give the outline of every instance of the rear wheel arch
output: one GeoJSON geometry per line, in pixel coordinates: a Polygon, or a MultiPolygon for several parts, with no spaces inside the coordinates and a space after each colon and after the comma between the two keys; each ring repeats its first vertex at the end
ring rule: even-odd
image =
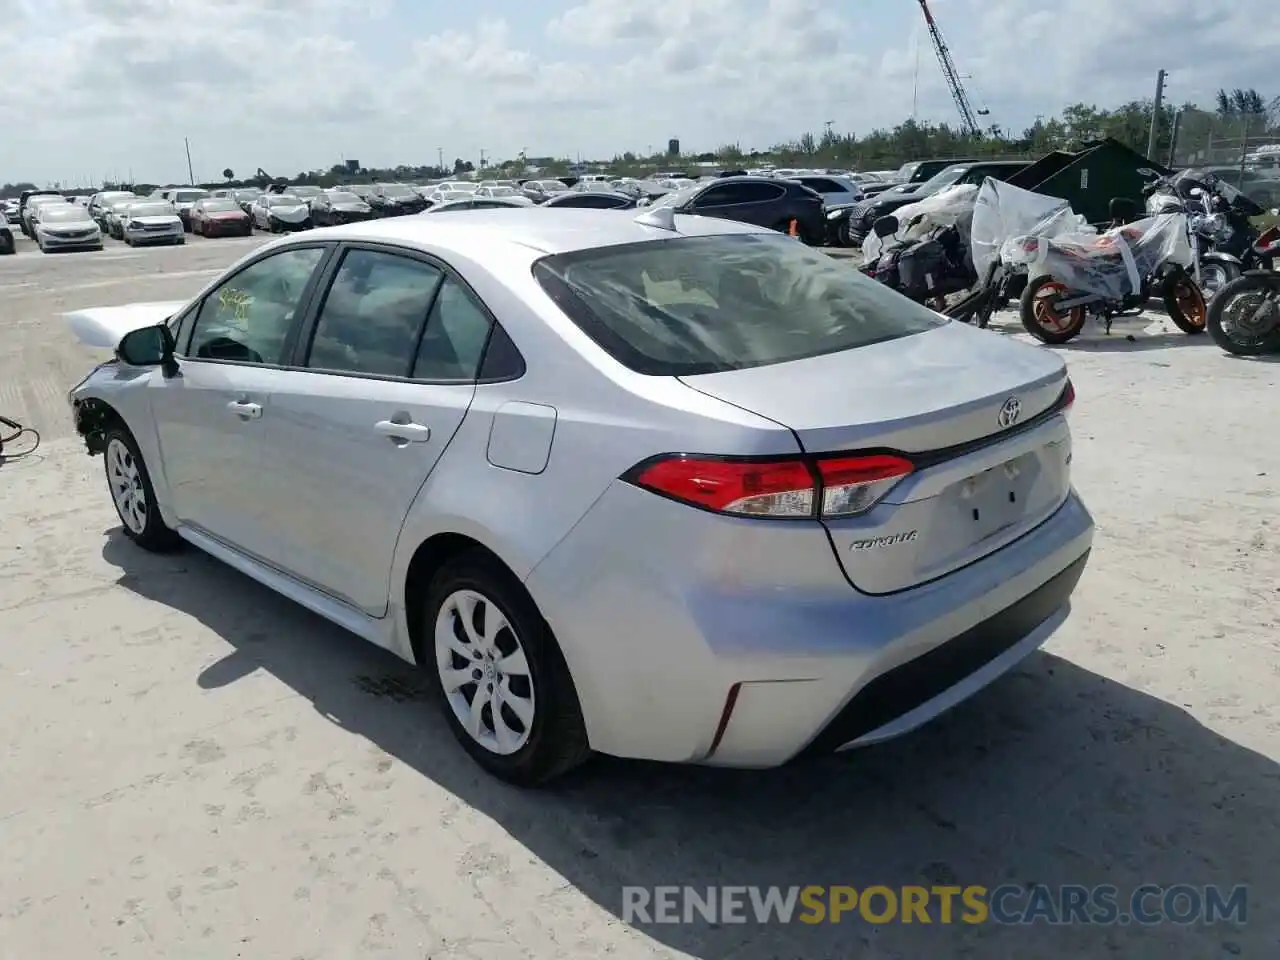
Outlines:
{"type": "MultiPolygon", "coordinates": [[[[417,615],[434,576],[451,561],[471,551],[481,552],[510,572],[509,567],[497,553],[476,539],[461,533],[446,532],[435,534],[419,544],[409,562],[404,581],[402,607],[406,616],[412,652],[418,665],[430,661],[423,658],[429,653],[423,645],[421,618],[417,615]]],[[[512,578],[519,580],[512,571],[512,578]]]]}
{"type": "MultiPolygon", "coordinates": [[[[583,763],[592,753],[575,682],[555,634],[522,581],[498,554],[470,536],[451,532],[434,535],[419,545],[411,559],[405,579],[404,609],[414,661],[429,674],[449,726],[465,750],[485,769],[502,779],[524,786],[540,785],[583,763]],[[443,606],[458,589],[476,592],[506,617],[517,640],[516,649],[529,657],[524,672],[530,677],[531,703],[539,704],[532,725],[527,727],[529,740],[510,755],[496,755],[474,741],[464,727],[443,681],[432,629],[443,606]]],[[[480,697],[481,675],[478,671],[474,697],[480,697]]],[[[479,717],[473,700],[469,716],[479,717]]],[[[488,690],[498,682],[491,675],[488,690]]]]}

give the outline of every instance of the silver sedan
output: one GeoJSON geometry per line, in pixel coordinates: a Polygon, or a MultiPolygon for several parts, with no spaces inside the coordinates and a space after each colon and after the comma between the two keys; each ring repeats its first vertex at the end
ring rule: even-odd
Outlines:
{"type": "Polygon", "coordinates": [[[489,772],[520,784],[543,783],[592,754],[754,767],[888,739],[918,726],[984,687],[1037,649],[1062,622],[1091,548],[1093,521],[1069,483],[1071,385],[1059,356],[945,319],[838,262],[776,233],[725,220],[628,211],[511,209],[372,221],[287,237],[251,253],[189,301],[79,310],[68,317],[80,339],[117,352],[70,392],[75,423],[91,454],[104,456],[106,483],[128,537],[148,551],[190,544],[425,671],[456,739],[489,772]]]}

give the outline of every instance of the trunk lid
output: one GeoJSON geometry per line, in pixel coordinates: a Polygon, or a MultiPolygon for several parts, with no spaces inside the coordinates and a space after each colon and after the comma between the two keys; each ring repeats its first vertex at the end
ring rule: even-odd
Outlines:
{"type": "Polygon", "coordinates": [[[808,454],[890,450],[907,454],[917,469],[865,515],[824,521],[838,560],[851,582],[865,593],[888,593],[925,583],[999,549],[1043,522],[1061,505],[1069,490],[1070,437],[1065,417],[1052,415],[1067,383],[1065,363],[1056,354],[953,322],[924,333],[802,361],[681,378],[687,386],[790,427],[808,454]]]}

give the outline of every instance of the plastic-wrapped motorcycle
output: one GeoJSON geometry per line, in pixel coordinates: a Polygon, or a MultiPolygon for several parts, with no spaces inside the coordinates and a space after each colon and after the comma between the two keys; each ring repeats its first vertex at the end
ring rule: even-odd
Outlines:
{"type": "Polygon", "coordinates": [[[970,289],[977,278],[969,256],[969,223],[972,218],[978,186],[963,185],[952,188],[877,220],[862,249],[864,260],[862,272],[917,302],[940,311],[946,307],[948,296],[970,289]]]}
{"type": "Polygon", "coordinates": [[[1109,334],[1115,316],[1141,309],[1153,294],[1161,298],[1172,322],[1188,335],[1205,332],[1208,309],[1204,295],[1190,270],[1197,260],[1185,213],[1168,213],[1132,222],[1096,235],[1011,237],[1001,248],[1001,260],[1024,268],[1029,279],[1020,299],[1021,321],[1028,332],[1046,344],[1062,344],[1078,336],[1090,315],[1102,319],[1109,334]]]}
{"type": "Polygon", "coordinates": [[[986,329],[995,312],[1020,297],[1027,284],[1026,265],[1004,260],[1002,252],[1009,238],[1051,238],[1087,234],[1094,229],[1074,212],[1067,201],[1026,190],[988,177],[977,192],[970,220],[970,263],[979,282],[968,296],[949,305],[943,312],[950,317],[986,329]]]}

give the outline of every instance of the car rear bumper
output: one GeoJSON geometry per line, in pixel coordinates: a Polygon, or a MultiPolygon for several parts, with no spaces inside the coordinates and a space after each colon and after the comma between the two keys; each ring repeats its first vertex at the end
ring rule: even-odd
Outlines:
{"type": "Polygon", "coordinates": [[[676,505],[619,482],[610,488],[565,540],[532,573],[526,583],[556,634],[575,680],[593,749],[625,757],[749,767],[774,767],[807,752],[825,752],[886,740],[918,727],[975,693],[1040,647],[1065,618],[1092,544],[1093,520],[1074,491],[1047,521],[998,552],[931,583],[889,596],[871,597],[850,587],[817,525],[731,519],[676,505]]]}

